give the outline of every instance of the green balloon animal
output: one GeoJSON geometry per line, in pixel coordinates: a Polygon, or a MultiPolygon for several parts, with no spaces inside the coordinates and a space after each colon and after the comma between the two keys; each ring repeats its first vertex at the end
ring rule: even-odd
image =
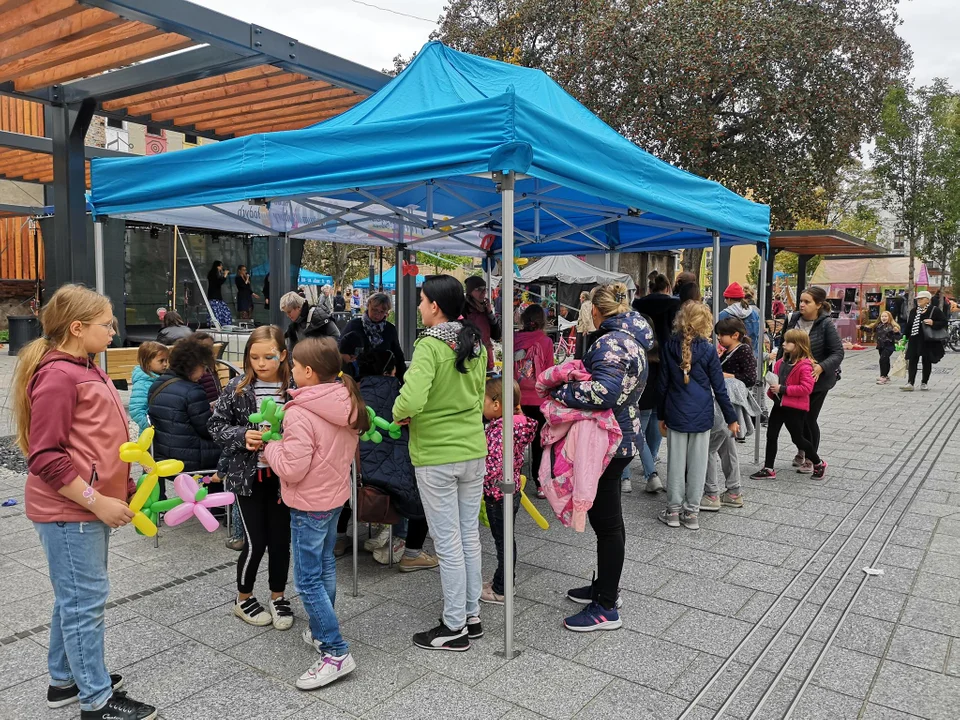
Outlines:
{"type": "Polygon", "coordinates": [[[364,441],[370,441],[376,444],[381,443],[383,438],[380,430],[387,432],[391,439],[397,440],[401,438],[402,428],[395,423],[389,422],[378,416],[373,408],[367,406],[367,410],[370,421],[370,429],[361,435],[360,439],[364,441]]]}
{"type": "MultiPolygon", "coordinates": [[[[164,513],[183,503],[182,499],[178,497],[161,501],[159,498],[160,490],[159,484],[154,484],[142,507],[138,510],[155,526],[158,521],[159,514],[164,513]]],[[[138,490],[146,481],[149,474],[144,474],[137,480],[137,486],[138,490]]],[[[142,535],[146,534],[138,526],[136,529],[137,533],[142,535]]],[[[154,526],[151,536],[156,534],[156,529],[154,526]]]]}
{"type": "Polygon", "coordinates": [[[264,443],[283,439],[280,432],[281,424],[284,414],[283,409],[277,404],[273,398],[267,398],[262,401],[259,412],[251,414],[248,419],[252,423],[258,426],[266,422],[270,429],[263,433],[262,440],[264,443]]]}

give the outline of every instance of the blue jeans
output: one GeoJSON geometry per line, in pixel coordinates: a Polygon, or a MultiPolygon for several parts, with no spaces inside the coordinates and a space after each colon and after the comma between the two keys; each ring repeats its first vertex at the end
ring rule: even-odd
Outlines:
{"type": "MultiPolygon", "coordinates": [[[[656,409],[640,410],[641,430],[635,441],[640,456],[645,478],[648,480],[656,471],[656,461],[662,439],[660,431],[656,409]]],[[[630,478],[629,463],[623,472],[622,479],[630,478]]]]}
{"type": "Polygon", "coordinates": [[[81,711],[100,710],[112,694],[111,682],[104,656],[105,606],[109,592],[108,566],[109,527],[98,521],[81,523],[73,522],[34,523],[47,558],[55,599],[49,639],[48,666],[52,685],[60,687],[78,686],[81,711]]]}
{"type": "Polygon", "coordinates": [[[342,507],[327,511],[302,511],[291,508],[290,515],[295,584],[309,617],[311,633],[315,641],[319,642],[322,651],[335,656],[345,655],[348,651],[348,646],[341,635],[340,628],[334,609],[336,594],[336,571],[334,549],[337,535],[336,528],[342,507]]]}

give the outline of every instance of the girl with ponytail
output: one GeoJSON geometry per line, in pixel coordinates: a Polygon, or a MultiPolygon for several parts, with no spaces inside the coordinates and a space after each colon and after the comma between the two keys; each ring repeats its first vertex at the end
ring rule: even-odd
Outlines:
{"type": "Polygon", "coordinates": [[[55,292],[39,315],[44,335],[21,350],[13,381],[14,406],[18,443],[29,463],[25,495],[25,514],[34,522],[47,560],[55,601],[49,636],[48,664],[51,680],[46,701],[53,708],[79,701],[83,717],[119,717],[142,720],[156,717],[156,709],[114,691],[122,682],[122,677],[108,673],[104,651],[104,613],[109,589],[107,561],[111,529],[128,524],[134,515],[126,503],[135,488],[130,479],[130,465],[119,460],[118,447],[128,440],[128,419],[112,380],[91,361],[91,355],[105,351],[115,334],[113,312],[109,299],[80,285],[64,285],[55,292]]]}
{"type": "Polygon", "coordinates": [[[336,572],[334,548],[337,524],[343,505],[350,496],[351,463],[356,455],[360,434],[368,430],[371,422],[355,381],[341,372],[342,361],[335,339],[326,337],[301,339],[293,350],[293,378],[298,388],[290,391],[291,401],[285,404],[283,422],[284,440],[266,443],[262,459],[278,474],[284,504],[289,507],[295,583],[309,618],[310,628],[307,636],[321,655],[296,681],[297,688],[310,690],[324,686],[352,672],[356,666],[340,630],[334,607],[336,596],[336,572]]]}
{"type": "Polygon", "coordinates": [[[409,450],[427,521],[439,561],[444,604],[442,621],[436,628],[414,635],[414,644],[422,649],[463,651],[470,648],[470,638],[480,638],[479,600],[482,592],[481,549],[477,519],[482,499],[487,445],[482,422],[487,364],[487,357],[478,328],[459,319],[465,302],[463,285],[451,275],[429,276],[422,286],[419,308],[426,331],[416,344],[412,362],[404,378],[404,384],[392,410],[396,422],[410,425],[409,450]]]}
{"type": "Polygon", "coordinates": [[[657,517],[670,527],[678,527],[682,524],[689,529],[699,529],[698,516],[706,475],[710,434],[714,421],[714,396],[731,431],[735,436],[739,430],[736,412],[728,396],[718,355],[710,339],[713,327],[713,319],[707,307],[700,303],[686,303],[678,310],[673,334],[661,350],[659,418],[661,431],[668,439],[667,507],[657,517]]]}

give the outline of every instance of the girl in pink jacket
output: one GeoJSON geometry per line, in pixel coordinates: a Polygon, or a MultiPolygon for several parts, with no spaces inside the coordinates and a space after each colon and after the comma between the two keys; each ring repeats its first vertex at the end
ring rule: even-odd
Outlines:
{"type": "Polygon", "coordinates": [[[369,418],[358,388],[352,379],[340,372],[342,361],[336,342],[330,338],[308,338],[297,343],[293,352],[293,376],[299,389],[291,391],[292,400],[285,405],[283,422],[284,440],[266,444],[263,457],[280,478],[283,501],[290,508],[292,549],[296,585],[309,617],[310,627],[304,634],[304,640],[315,647],[321,657],[295,682],[299,689],[312,690],[326,685],[353,671],[356,665],[341,634],[334,608],[336,593],[335,543],[337,522],[342,508],[350,494],[351,463],[356,453],[360,434],[369,428],[369,418]]]}
{"type": "Polygon", "coordinates": [[[782,427],[786,426],[795,445],[814,465],[814,471],[822,478],[827,464],[819,457],[813,444],[803,433],[806,416],[810,408],[810,396],[814,389],[813,360],[809,337],[805,331],[795,328],[785,332],[783,346],[784,356],[774,364],[773,372],[778,379],[769,385],[768,396],[775,402],[768,421],[765,466],[751,475],[751,479],[776,479],[774,464],[776,458],[779,434],[782,427]]]}

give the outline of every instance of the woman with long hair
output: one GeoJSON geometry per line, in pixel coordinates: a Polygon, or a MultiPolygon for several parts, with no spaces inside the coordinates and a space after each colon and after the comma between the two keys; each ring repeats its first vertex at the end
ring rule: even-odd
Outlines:
{"type": "Polygon", "coordinates": [[[207,274],[207,298],[216,319],[222,325],[232,325],[232,314],[229,307],[223,300],[222,289],[230,271],[225,268],[220,260],[215,260],[207,274]]]}

